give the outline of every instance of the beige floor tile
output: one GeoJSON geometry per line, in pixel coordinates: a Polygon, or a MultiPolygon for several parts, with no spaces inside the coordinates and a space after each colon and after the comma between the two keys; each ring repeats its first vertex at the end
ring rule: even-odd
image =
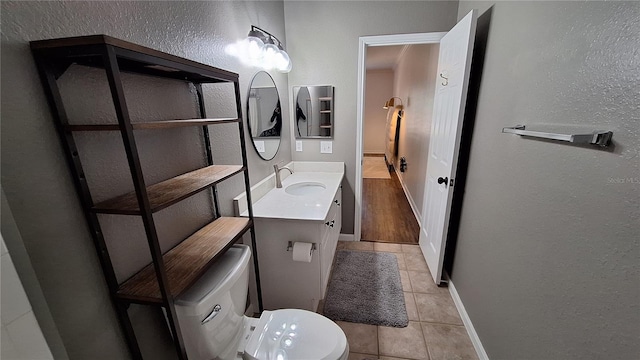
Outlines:
{"type": "Polygon", "coordinates": [[[363,354],[369,354],[378,355],[378,327],[374,325],[337,321],[336,322],[343,330],[347,338],[349,345],[349,349],[351,352],[363,354]]]}
{"type": "Polygon", "coordinates": [[[422,293],[449,293],[447,287],[438,287],[434,282],[431,276],[427,271],[427,273],[419,271],[409,270],[407,272],[409,276],[413,292],[422,293]]]}
{"type": "Polygon", "coordinates": [[[419,245],[405,244],[401,244],[402,250],[402,252],[407,253],[415,253],[422,254],[419,245]]]}
{"type": "Polygon", "coordinates": [[[374,245],[374,250],[377,251],[400,253],[402,252],[402,245],[400,244],[388,243],[375,242],[374,245]]]}
{"type": "Polygon", "coordinates": [[[448,324],[461,325],[463,324],[458,312],[449,293],[441,293],[432,294],[414,293],[414,296],[420,320],[424,322],[431,322],[448,324]]]}
{"type": "Polygon", "coordinates": [[[316,313],[321,314],[323,314],[324,304],[324,300],[319,300],[318,305],[316,311],[316,313]]]}
{"type": "Polygon", "coordinates": [[[376,355],[368,354],[364,354],[354,353],[350,352],[348,356],[348,360],[378,360],[378,356],[376,355]]]}
{"type": "Polygon", "coordinates": [[[414,293],[408,292],[404,292],[405,301],[406,309],[409,321],[419,321],[419,318],[415,301],[413,294],[414,293]]]}
{"type": "Polygon", "coordinates": [[[392,357],[383,356],[378,359],[380,360],[407,360],[405,359],[400,358],[392,357]]]}
{"type": "Polygon", "coordinates": [[[399,272],[400,274],[403,291],[408,292],[412,292],[411,284],[410,281],[408,273],[404,270],[400,270],[399,272]]]}
{"type": "Polygon", "coordinates": [[[373,242],[361,241],[345,241],[343,246],[344,246],[343,250],[356,250],[373,251],[373,242]]]}
{"type": "Polygon", "coordinates": [[[407,359],[428,359],[426,346],[419,322],[409,322],[408,326],[404,328],[399,328],[378,326],[378,334],[380,351],[380,355],[396,357],[407,359]]]}
{"type": "Polygon", "coordinates": [[[345,248],[347,241],[338,241],[337,243],[336,250],[340,250],[345,248]]]}
{"type": "Polygon", "coordinates": [[[466,330],[463,326],[439,324],[421,323],[429,354],[431,360],[474,360],[478,359],[477,355],[466,330]]]}
{"type": "Polygon", "coordinates": [[[406,264],[403,253],[394,253],[396,256],[398,263],[399,270],[406,270],[406,264]]]}
{"type": "Polygon", "coordinates": [[[405,251],[404,256],[406,264],[408,270],[427,272],[429,271],[425,260],[421,253],[406,253],[405,251]]]}

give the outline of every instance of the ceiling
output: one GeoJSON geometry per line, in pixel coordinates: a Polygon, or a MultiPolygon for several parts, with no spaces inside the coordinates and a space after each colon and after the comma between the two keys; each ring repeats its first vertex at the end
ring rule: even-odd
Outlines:
{"type": "Polygon", "coordinates": [[[366,70],[390,69],[394,69],[399,59],[407,46],[408,45],[393,45],[391,46],[373,46],[367,47],[366,58],[366,70]]]}

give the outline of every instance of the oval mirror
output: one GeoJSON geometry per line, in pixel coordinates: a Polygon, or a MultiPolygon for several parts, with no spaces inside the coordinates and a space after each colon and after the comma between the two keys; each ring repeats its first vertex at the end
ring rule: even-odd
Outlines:
{"type": "Polygon", "coordinates": [[[281,107],[278,92],[275,84],[268,72],[260,71],[253,78],[249,90],[247,102],[247,121],[250,134],[251,134],[253,146],[260,157],[265,160],[270,160],[274,158],[279,148],[282,128],[282,118],[281,107]]]}

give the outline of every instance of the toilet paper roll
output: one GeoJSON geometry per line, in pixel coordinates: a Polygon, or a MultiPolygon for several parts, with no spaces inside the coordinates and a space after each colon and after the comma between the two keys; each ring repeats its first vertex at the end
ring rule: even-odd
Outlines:
{"type": "Polygon", "coordinates": [[[307,263],[311,262],[312,258],[312,243],[300,242],[295,242],[293,245],[293,261],[303,262],[307,262],[307,263]]]}

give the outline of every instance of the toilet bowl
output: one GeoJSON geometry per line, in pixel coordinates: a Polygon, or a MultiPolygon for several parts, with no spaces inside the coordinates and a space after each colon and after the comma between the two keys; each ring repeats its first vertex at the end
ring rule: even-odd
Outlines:
{"type": "Polygon", "coordinates": [[[239,359],[264,360],[269,359],[288,360],[338,360],[347,359],[349,350],[347,339],[342,329],[326,317],[309,311],[298,309],[283,309],[263,312],[259,319],[244,316],[247,295],[249,275],[248,266],[251,253],[247,245],[234,245],[187,291],[175,300],[175,306],[188,358],[192,360],[206,360],[217,359],[226,360],[239,359]]]}

